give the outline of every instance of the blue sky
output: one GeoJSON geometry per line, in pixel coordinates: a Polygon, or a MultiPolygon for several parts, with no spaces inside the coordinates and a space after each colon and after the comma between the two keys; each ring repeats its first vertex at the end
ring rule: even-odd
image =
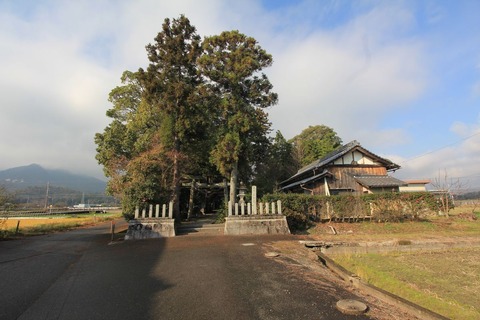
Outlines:
{"type": "Polygon", "coordinates": [[[480,1],[313,1],[254,1],[189,0],[181,1],[4,1],[0,1],[0,106],[2,114],[0,118],[0,169],[33,163],[101,177],[102,173],[95,159],[94,133],[103,131],[109,120],[104,113],[110,106],[107,100],[108,92],[118,84],[123,70],[134,70],[147,65],[145,45],[152,42],[164,19],[186,15],[202,37],[234,29],[254,37],[274,58],[273,66],[265,70],[279,95],[279,103],[268,111],[275,130],[280,130],[286,138],[291,138],[310,125],[324,124],[333,128],[345,143],[355,139],[371,151],[394,161],[403,167],[394,176],[403,179],[435,178],[446,170],[451,178],[461,177],[466,187],[480,187],[480,38],[480,1]]]}

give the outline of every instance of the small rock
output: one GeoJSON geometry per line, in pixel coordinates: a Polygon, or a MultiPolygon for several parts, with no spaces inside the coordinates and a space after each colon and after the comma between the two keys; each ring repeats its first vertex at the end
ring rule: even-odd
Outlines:
{"type": "Polygon", "coordinates": [[[344,300],[337,301],[336,306],[338,310],[345,314],[352,315],[358,315],[362,314],[366,312],[368,308],[367,305],[359,301],[350,299],[344,299],[344,300]]]}
{"type": "Polygon", "coordinates": [[[266,255],[264,256],[269,257],[278,257],[280,254],[276,252],[268,252],[264,254],[266,255]]]}

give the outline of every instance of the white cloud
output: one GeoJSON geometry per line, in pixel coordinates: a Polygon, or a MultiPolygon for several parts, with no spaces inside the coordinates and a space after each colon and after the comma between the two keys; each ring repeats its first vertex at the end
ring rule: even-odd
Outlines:
{"type": "Polygon", "coordinates": [[[410,20],[408,15],[385,9],[369,13],[356,19],[350,23],[331,31],[316,32],[305,38],[293,40],[289,38],[276,39],[275,50],[275,65],[269,73],[276,89],[281,92],[279,105],[271,109],[271,113],[274,124],[283,131],[286,137],[293,137],[309,125],[324,124],[331,126],[346,140],[357,139],[366,143],[375,140],[374,133],[379,122],[386,114],[419,96],[426,85],[427,70],[423,64],[424,58],[421,44],[413,39],[399,40],[391,39],[389,31],[398,27],[409,28],[410,20]],[[375,25],[372,21],[380,21],[380,25],[375,25]]]}
{"type": "MultiPolygon", "coordinates": [[[[95,1],[39,2],[24,15],[14,13],[4,6],[0,12],[0,102],[0,149],[2,153],[0,169],[37,162],[42,165],[101,175],[101,170],[95,159],[94,133],[102,131],[109,121],[104,114],[109,107],[108,92],[117,85],[123,70],[135,70],[148,64],[144,45],[153,41],[166,17],[175,18],[184,13],[203,37],[234,29],[256,38],[262,47],[274,56],[274,66],[265,70],[279,95],[280,103],[268,110],[275,130],[281,130],[286,138],[291,138],[310,125],[323,124],[333,127],[345,142],[355,139],[374,152],[384,145],[407,145],[414,142],[415,135],[406,128],[397,128],[388,120],[430,88],[431,68],[426,37],[415,32],[418,17],[408,2],[393,3],[389,2],[356,2],[348,5],[348,14],[341,14],[345,8],[338,2],[293,2],[287,6],[266,12],[259,1],[186,0],[182,1],[143,0],[139,1],[95,1]]],[[[459,144],[405,163],[401,171],[416,177],[430,177],[439,169],[454,168],[460,176],[476,171],[472,159],[480,157],[478,149],[480,141],[476,135],[459,144]]],[[[444,7],[427,8],[427,22],[439,25],[448,17],[444,7]]],[[[479,125],[458,122],[450,128],[461,139],[477,131],[479,125]]],[[[472,89],[480,95],[480,86],[477,82],[472,89]]],[[[405,160],[400,156],[395,155],[391,159],[405,160]]],[[[412,117],[412,121],[424,120],[412,117]]]]}
{"type": "Polygon", "coordinates": [[[391,160],[402,165],[402,169],[397,172],[395,176],[406,179],[425,178],[434,179],[446,172],[451,179],[459,179],[465,188],[476,188],[480,187],[480,170],[477,159],[480,159],[480,122],[469,124],[458,122],[454,122],[450,128],[458,137],[457,142],[436,150],[432,150],[412,159],[406,159],[396,156],[392,156],[391,160]]]}

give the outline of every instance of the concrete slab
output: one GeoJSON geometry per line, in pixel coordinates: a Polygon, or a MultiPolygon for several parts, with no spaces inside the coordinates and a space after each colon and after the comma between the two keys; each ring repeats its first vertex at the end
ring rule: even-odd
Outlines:
{"type": "Polygon", "coordinates": [[[133,219],[129,221],[129,226],[127,232],[125,236],[125,240],[135,240],[155,238],[169,237],[173,237],[177,234],[175,232],[174,219],[166,218],[146,218],[144,219],[133,219]]]}
{"type": "Polygon", "coordinates": [[[286,217],[282,215],[260,215],[254,216],[230,216],[226,218],[224,233],[226,235],[243,235],[254,234],[258,235],[263,234],[291,234],[287,222],[286,217]]]}

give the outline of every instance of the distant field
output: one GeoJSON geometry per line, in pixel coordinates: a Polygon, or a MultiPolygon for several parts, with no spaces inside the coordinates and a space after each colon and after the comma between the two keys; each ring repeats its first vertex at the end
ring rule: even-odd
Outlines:
{"type": "Polygon", "coordinates": [[[0,219],[0,230],[3,234],[3,237],[7,237],[12,236],[15,232],[19,222],[19,234],[24,235],[30,235],[41,234],[75,228],[113,219],[121,216],[121,212],[110,212],[112,213],[98,214],[91,213],[89,214],[73,215],[51,216],[47,218],[11,218],[7,219],[3,218],[0,219]]]}

